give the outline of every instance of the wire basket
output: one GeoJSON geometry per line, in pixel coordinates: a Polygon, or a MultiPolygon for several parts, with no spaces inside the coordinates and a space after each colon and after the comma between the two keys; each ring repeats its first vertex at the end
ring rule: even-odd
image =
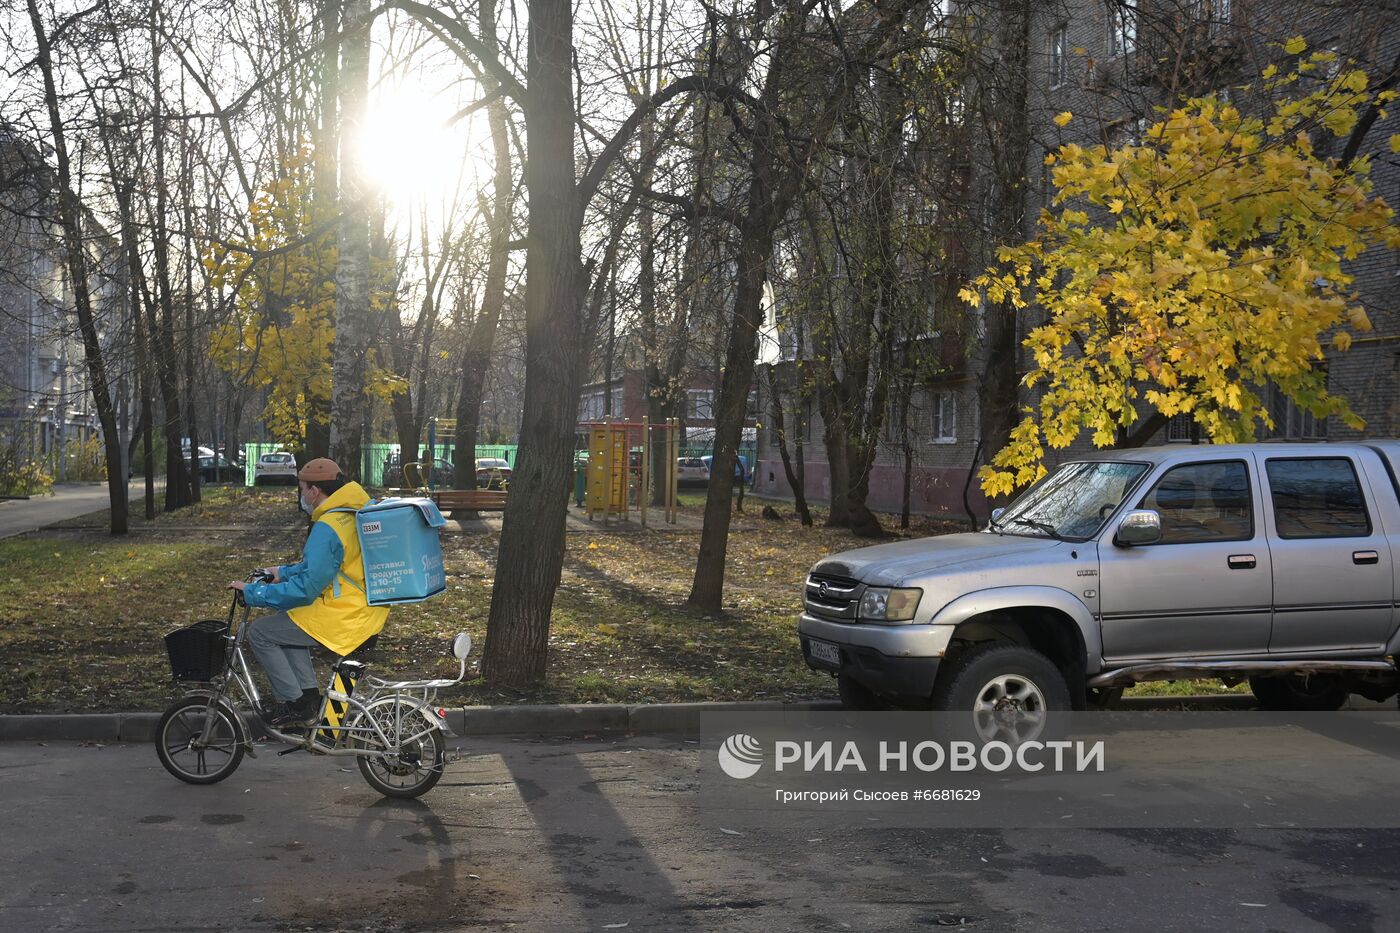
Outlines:
{"type": "Polygon", "coordinates": [[[169,633],[164,638],[174,679],[184,681],[208,682],[224,672],[226,652],[225,637],[229,630],[229,622],[222,620],[205,620],[169,633]]]}

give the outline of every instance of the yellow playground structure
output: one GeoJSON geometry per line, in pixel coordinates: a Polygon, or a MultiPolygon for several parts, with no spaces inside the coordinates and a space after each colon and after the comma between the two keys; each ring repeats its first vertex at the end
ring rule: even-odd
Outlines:
{"type": "Polygon", "coordinates": [[[664,514],[666,523],[675,524],[677,513],[677,462],[679,455],[679,420],[674,418],[655,424],[645,418],[639,422],[605,420],[579,423],[580,434],[587,437],[587,458],[585,488],[586,511],[590,521],[601,516],[605,524],[614,517],[630,521],[630,512],[635,509],[644,528],[648,524],[649,489],[654,480],[663,488],[664,514]],[[665,453],[659,464],[653,462],[653,444],[659,440],[665,453]]]}

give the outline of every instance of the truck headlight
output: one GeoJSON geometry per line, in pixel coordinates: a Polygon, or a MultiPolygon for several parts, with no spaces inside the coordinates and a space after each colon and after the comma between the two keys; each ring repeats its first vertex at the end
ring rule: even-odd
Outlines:
{"type": "Polygon", "coordinates": [[[862,596],[858,614],[860,618],[883,621],[909,621],[913,619],[923,591],[918,588],[902,588],[868,587],[862,596]]]}

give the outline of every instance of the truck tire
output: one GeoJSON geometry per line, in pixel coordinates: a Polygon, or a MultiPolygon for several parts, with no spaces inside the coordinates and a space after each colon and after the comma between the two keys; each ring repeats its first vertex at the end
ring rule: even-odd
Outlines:
{"type": "Polygon", "coordinates": [[[848,710],[859,711],[878,711],[892,709],[891,705],[882,699],[874,692],[845,674],[839,674],[837,679],[839,696],[843,707],[848,710]]]}
{"type": "Polygon", "coordinates": [[[1068,685],[1063,674],[1046,655],[1024,646],[992,642],[973,646],[955,655],[950,666],[940,673],[933,692],[932,708],[939,711],[972,714],[965,727],[960,723],[955,727],[959,734],[981,742],[997,740],[1013,744],[1047,737],[1060,731],[1048,714],[1067,713],[1072,707],[1068,685]],[[1026,718],[1016,720],[1015,713],[1027,714],[1026,718]]]}
{"type": "Polygon", "coordinates": [[[1307,678],[1298,674],[1278,677],[1249,677],[1249,685],[1261,709],[1275,711],[1331,711],[1339,709],[1348,700],[1349,692],[1343,679],[1334,676],[1316,675],[1307,678]]]}

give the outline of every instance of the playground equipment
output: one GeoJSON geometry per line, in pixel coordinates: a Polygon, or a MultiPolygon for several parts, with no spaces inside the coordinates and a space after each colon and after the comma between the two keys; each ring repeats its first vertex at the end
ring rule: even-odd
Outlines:
{"type": "Polygon", "coordinates": [[[586,468],[585,501],[589,521],[601,516],[605,524],[613,517],[630,520],[630,510],[637,509],[643,527],[647,527],[650,481],[654,476],[664,489],[664,514],[666,523],[675,524],[677,519],[677,460],[679,456],[679,419],[672,418],[654,425],[646,418],[639,422],[605,420],[579,423],[580,434],[586,436],[588,460],[586,468]],[[652,444],[657,432],[661,432],[662,447],[667,452],[659,465],[652,462],[652,444]]]}

